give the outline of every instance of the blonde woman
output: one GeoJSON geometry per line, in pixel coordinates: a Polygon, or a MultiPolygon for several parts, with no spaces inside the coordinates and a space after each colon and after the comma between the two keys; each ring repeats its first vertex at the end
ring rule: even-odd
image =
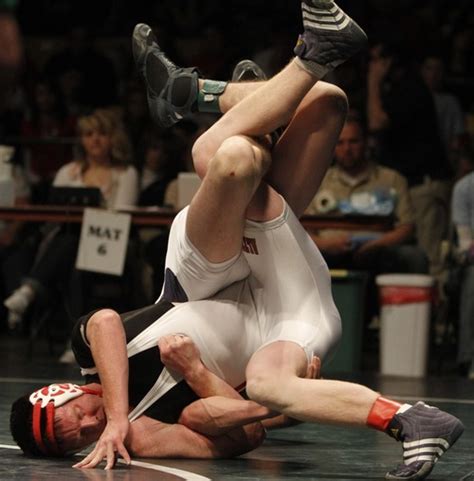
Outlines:
{"type": "MultiPolygon", "coordinates": [[[[53,185],[64,187],[97,187],[101,190],[104,201],[104,207],[111,209],[136,205],[138,194],[138,173],[131,163],[131,151],[130,144],[119,117],[115,111],[102,109],[79,119],[78,126],[81,153],[77,159],[63,166],[56,174],[53,185]]],[[[30,272],[23,282],[3,303],[9,311],[8,322],[11,329],[21,323],[24,314],[32,302],[41,294],[46,294],[46,288],[53,287],[61,280],[67,280],[75,259],[79,237],[79,230],[69,227],[68,230],[58,225],[56,235],[42,241],[40,252],[30,272]]]]}

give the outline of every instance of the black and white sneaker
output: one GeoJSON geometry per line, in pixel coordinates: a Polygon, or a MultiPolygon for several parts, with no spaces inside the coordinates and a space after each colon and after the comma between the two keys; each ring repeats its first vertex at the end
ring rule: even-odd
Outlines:
{"type": "Polygon", "coordinates": [[[321,77],[350,58],[367,45],[367,36],[361,28],[331,0],[303,0],[301,2],[304,31],[300,36],[293,52],[302,60],[304,66],[321,77]]]}
{"type": "Polygon", "coordinates": [[[192,111],[197,98],[198,88],[198,70],[194,68],[180,68],[168,59],[158,44],[155,36],[149,26],[145,24],[137,24],[134,29],[132,37],[132,49],[135,62],[138,70],[144,78],[147,89],[148,104],[152,118],[162,127],[170,127],[192,111]]]}
{"type": "Polygon", "coordinates": [[[439,459],[456,441],[463,433],[464,427],[461,421],[452,415],[433,407],[429,406],[422,402],[418,402],[414,406],[406,405],[406,409],[395,415],[388,427],[387,432],[397,440],[402,441],[403,449],[403,463],[386,474],[385,478],[392,480],[422,480],[428,476],[439,459]]]}

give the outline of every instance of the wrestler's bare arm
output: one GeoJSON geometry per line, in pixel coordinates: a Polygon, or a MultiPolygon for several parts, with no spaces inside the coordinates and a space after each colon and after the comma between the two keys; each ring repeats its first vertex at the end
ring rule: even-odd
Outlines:
{"type": "Polygon", "coordinates": [[[260,423],[254,423],[251,429],[244,430],[236,429],[219,436],[209,436],[196,432],[181,424],[166,424],[142,415],[132,423],[126,441],[126,445],[131,454],[138,457],[167,458],[199,458],[203,459],[222,458],[237,456],[256,448],[264,441],[264,430],[260,423]]]}
{"type": "Polygon", "coordinates": [[[247,425],[278,414],[252,401],[246,400],[232,387],[205,367],[200,357],[200,352],[190,337],[179,334],[162,337],[158,342],[162,362],[171,370],[179,373],[193,390],[201,399],[191,404],[184,409],[180,417],[179,422],[196,431],[205,434],[214,436],[226,433],[235,428],[241,427],[245,430],[250,430],[254,428],[247,425]]]}
{"type": "Polygon", "coordinates": [[[92,468],[98,465],[104,458],[107,460],[106,469],[113,468],[116,459],[115,454],[116,450],[129,463],[130,457],[125,447],[124,442],[130,426],[128,419],[129,406],[128,395],[128,360],[126,348],[126,336],[120,316],[113,310],[103,309],[93,314],[87,325],[86,336],[89,340],[92,354],[99,374],[103,392],[104,407],[107,420],[107,424],[93,451],[85,458],[74,466],[82,468],[92,468]]]}

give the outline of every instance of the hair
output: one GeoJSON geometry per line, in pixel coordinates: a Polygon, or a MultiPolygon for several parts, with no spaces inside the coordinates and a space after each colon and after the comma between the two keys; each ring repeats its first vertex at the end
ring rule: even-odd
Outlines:
{"type": "Polygon", "coordinates": [[[346,124],[351,123],[356,123],[359,127],[361,131],[364,138],[367,137],[367,126],[366,122],[361,113],[355,110],[350,110],[346,117],[345,122],[346,124]]]}
{"type": "MultiPolygon", "coordinates": [[[[62,449],[62,444],[60,439],[56,439],[60,452],[56,455],[51,453],[45,454],[39,449],[34,439],[32,427],[33,421],[33,405],[29,400],[30,394],[26,394],[18,399],[12,404],[10,416],[10,429],[13,439],[27,456],[36,457],[52,456],[61,457],[66,454],[62,449]]],[[[46,428],[46,416],[41,416],[41,431],[44,432],[46,428]]]]}
{"type": "Polygon", "coordinates": [[[63,96],[56,83],[46,77],[40,77],[35,83],[28,95],[28,100],[30,107],[32,123],[37,126],[39,125],[40,115],[39,107],[37,101],[37,92],[39,87],[42,86],[46,88],[54,98],[54,107],[53,105],[54,114],[58,121],[63,121],[67,116],[67,111],[63,96]]]}
{"type": "MultiPolygon", "coordinates": [[[[81,136],[90,131],[98,131],[110,137],[111,141],[111,145],[110,160],[111,166],[118,167],[123,167],[129,165],[131,161],[131,145],[119,114],[114,109],[97,109],[92,114],[83,116],[78,119],[78,132],[81,136]]],[[[79,160],[82,164],[82,167],[85,168],[87,164],[87,156],[82,145],[80,146],[81,156],[79,160]]]]}

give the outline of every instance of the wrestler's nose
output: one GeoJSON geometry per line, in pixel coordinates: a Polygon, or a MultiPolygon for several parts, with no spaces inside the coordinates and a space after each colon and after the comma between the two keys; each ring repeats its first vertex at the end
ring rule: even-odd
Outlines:
{"type": "Polygon", "coordinates": [[[99,426],[100,422],[98,418],[95,416],[84,416],[84,417],[81,422],[81,430],[85,432],[95,429],[99,426]]]}

